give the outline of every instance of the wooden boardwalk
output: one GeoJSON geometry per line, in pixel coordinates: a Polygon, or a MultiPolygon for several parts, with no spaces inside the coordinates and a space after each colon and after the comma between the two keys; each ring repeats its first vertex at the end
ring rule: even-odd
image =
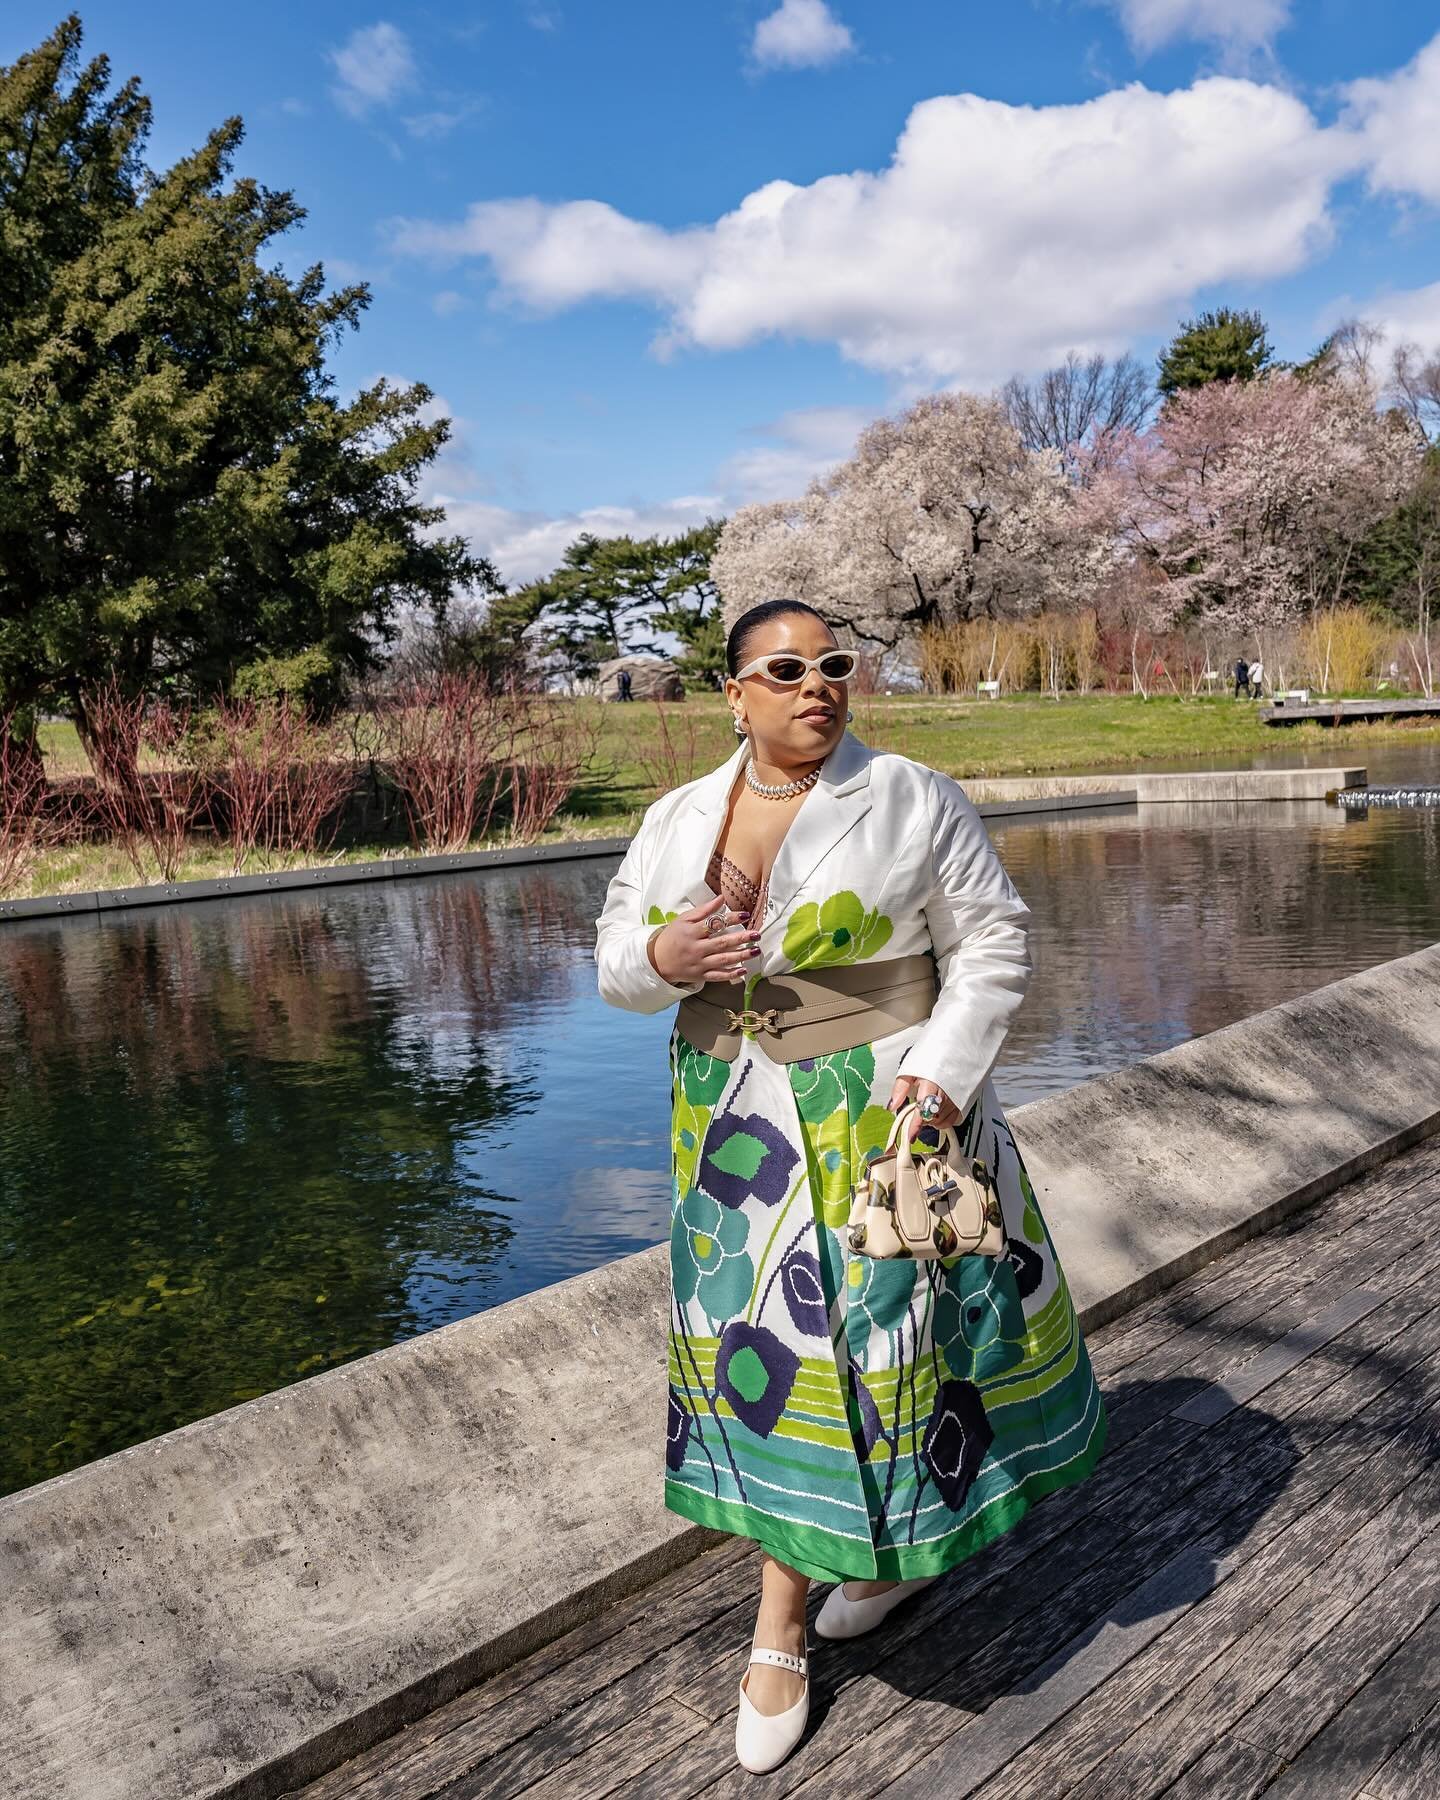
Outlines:
{"type": "Polygon", "coordinates": [[[982,1797],[986,1800],[1138,1800],[1157,1794],[1201,1800],[1433,1800],[1440,1790],[1440,1144],[1434,1137],[1087,1337],[1111,1418],[1106,1454],[1088,1480],[1045,1499],[1012,1531],[899,1610],[876,1633],[845,1645],[812,1639],[812,1709],[808,1735],[789,1762],[769,1777],[749,1777],[733,1761],[734,1698],[753,1627],[758,1564],[753,1546],[735,1539],[299,1791],[309,1800],[446,1800],[773,1795],[982,1797]]]}
{"type": "Polygon", "coordinates": [[[1325,724],[1338,724],[1358,720],[1374,720],[1440,714],[1440,699],[1378,698],[1366,700],[1321,700],[1305,704],[1293,702],[1269,705],[1257,714],[1263,724],[1281,726],[1312,720],[1325,724]]]}

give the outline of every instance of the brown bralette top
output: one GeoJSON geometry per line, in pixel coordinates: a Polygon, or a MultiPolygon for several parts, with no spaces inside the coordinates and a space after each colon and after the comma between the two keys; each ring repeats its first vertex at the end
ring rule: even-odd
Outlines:
{"type": "Polygon", "coordinates": [[[706,875],[707,883],[713,892],[723,895],[728,910],[732,913],[749,912],[751,926],[758,926],[763,920],[763,913],[768,887],[768,877],[759,887],[732,861],[717,850],[712,856],[706,875]]]}

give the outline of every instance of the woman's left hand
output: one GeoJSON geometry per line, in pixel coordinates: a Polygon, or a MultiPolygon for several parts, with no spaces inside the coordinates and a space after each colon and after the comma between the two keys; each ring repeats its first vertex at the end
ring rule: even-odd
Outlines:
{"type": "Polygon", "coordinates": [[[940,1127],[959,1124],[958,1108],[935,1082],[914,1076],[902,1075],[896,1077],[887,1106],[893,1112],[912,1102],[918,1105],[928,1095],[936,1095],[941,1103],[939,1111],[927,1121],[914,1117],[907,1128],[907,1135],[912,1138],[925,1122],[940,1127]]]}

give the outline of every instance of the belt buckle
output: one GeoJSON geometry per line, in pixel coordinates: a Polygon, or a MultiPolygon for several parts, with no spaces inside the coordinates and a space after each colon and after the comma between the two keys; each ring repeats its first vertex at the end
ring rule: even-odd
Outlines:
{"type": "Polygon", "coordinates": [[[770,1008],[763,1011],[752,1008],[743,1008],[738,1011],[726,1008],[726,1016],[731,1030],[741,1030],[746,1036],[753,1037],[757,1031],[767,1030],[778,1036],[778,1008],[770,1008]]]}

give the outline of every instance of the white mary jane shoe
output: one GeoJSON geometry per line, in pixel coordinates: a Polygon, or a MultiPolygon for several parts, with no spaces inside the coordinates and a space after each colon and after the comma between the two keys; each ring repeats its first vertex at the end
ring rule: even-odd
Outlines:
{"type": "Polygon", "coordinates": [[[765,1773],[775,1768],[788,1757],[803,1735],[808,1718],[810,1691],[806,1658],[752,1644],[750,1663],[761,1662],[789,1669],[807,1679],[801,1699],[783,1713],[773,1715],[761,1713],[747,1697],[743,1678],[739,1689],[739,1708],[736,1727],[736,1756],[743,1768],[752,1773],[765,1773]]]}
{"type": "Polygon", "coordinates": [[[861,1599],[851,1599],[844,1593],[844,1582],[837,1584],[826,1598],[815,1620],[816,1635],[832,1640],[856,1637],[878,1626],[894,1607],[906,1598],[932,1584],[939,1576],[898,1581],[893,1587],[861,1599]]]}

